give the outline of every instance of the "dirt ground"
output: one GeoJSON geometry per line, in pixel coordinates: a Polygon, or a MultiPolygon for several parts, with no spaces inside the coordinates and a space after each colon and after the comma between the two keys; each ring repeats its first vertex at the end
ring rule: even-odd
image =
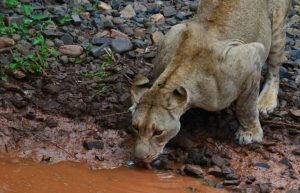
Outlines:
{"type": "MultiPolygon", "coordinates": [[[[24,158],[31,158],[35,161],[52,164],[67,160],[87,163],[91,169],[102,169],[136,165],[133,155],[133,149],[134,137],[130,126],[131,119],[128,109],[131,103],[129,90],[131,81],[136,74],[143,74],[151,78],[152,68],[151,60],[141,57],[131,58],[124,54],[114,53],[114,60],[112,65],[104,70],[110,73],[109,77],[105,79],[97,77],[87,78],[82,76],[82,72],[93,67],[90,63],[75,65],[69,63],[61,65],[50,65],[41,76],[28,76],[22,79],[11,78],[9,82],[0,81],[0,152],[12,154],[24,158]]],[[[234,134],[238,126],[234,113],[234,105],[224,111],[213,113],[195,109],[189,111],[182,117],[182,129],[175,139],[168,144],[160,158],[152,164],[154,168],[160,170],[167,170],[184,175],[192,175],[211,186],[222,189],[226,188],[233,192],[288,192],[292,193],[300,191],[300,127],[299,102],[300,98],[299,91],[300,86],[286,74],[294,74],[299,68],[286,61],[281,72],[279,100],[279,106],[270,117],[261,119],[265,135],[263,143],[240,147],[234,140],[234,134]],[[191,169],[187,166],[199,166],[202,168],[191,169]],[[203,173],[197,176],[197,171],[203,173]]],[[[94,60],[94,64],[100,63],[108,57],[104,55],[94,60]]],[[[287,48],[287,55],[291,52],[287,48]]]]}

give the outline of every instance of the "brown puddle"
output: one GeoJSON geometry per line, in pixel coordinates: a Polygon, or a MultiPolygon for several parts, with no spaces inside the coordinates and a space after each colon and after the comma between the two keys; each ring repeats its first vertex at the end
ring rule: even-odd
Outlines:
{"type": "Polygon", "coordinates": [[[16,159],[0,157],[0,193],[181,193],[190,192],[209,193],[226,192],[220,190],[214,189],[203,184],[199,180],[182,176],[178,176],[174,174],[165,172],[157,172],[140,169],[133,169],[124,167],[110,170],[97,170],[93,171],[88,169],[83,164],[70,162],[65,162],[53,165],[35,163],[31,161],[20,159],[16,159]]]}

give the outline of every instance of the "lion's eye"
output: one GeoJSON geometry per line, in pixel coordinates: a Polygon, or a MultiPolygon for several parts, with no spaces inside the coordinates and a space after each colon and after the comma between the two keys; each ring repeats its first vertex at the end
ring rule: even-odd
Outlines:
{"type": "Polygon", "coordinates": [[[164,132],[162,131],[156,130],[155,132],[154,130],[153,136],[158,136],[162,134],[164,132]]]}

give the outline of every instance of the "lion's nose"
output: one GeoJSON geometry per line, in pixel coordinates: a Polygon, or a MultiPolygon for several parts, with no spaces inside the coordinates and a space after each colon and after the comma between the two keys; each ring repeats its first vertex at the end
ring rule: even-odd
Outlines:
{"type": "Polygon", "coordinates": [[[135,147],[135,157],[138,159],[144,160],[144,159],[148,158],[149,154],[149,149],[150,151],[149,145],[144,144],[146,143],[140,143],[142,144],[137,144],[135,147]]]}

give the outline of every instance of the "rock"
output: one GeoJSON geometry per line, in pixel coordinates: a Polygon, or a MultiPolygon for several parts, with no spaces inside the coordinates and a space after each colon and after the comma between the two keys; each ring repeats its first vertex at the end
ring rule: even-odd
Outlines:
{"type": "Polygon", "coordinates": [[[296,59],[300,59],[300,50],[298,49],[294,49],[296,50],[291,50],[290,52],[290,56],[296,59]]]}
{"type": "Polygon", "coordinates": [[[95,45],[110,44],[111,44],[112,40],[111,38],[93,38],[92,40],[92,44],[95,45]]]}
{"type": "Polygon", "coordinates": [[[57,31],[52,29],[44,29],[46,30],[42,30],[42,34],[46,36],[47,37],[51,38],[60,37],[65,34],[62,32],[57,31]]]}
{"type": "Polygon", "coordinates": [[[78,14],[74,14],[71,16],[74,23],[76,24],[80,24],[82,21],[78,14]]]}
{"type": "Polygon", "coordinates": [[[110,5],[104,2],[100,1],[98,7],[100,8],[98,9],[105,10],[111,10],[112,8],[110,5]]]}
{"type": "Polygon", "coordinates": [[[162,40],[164,35],[163,34],[161,31],[157,31],[151,34],[151,38],[154,44],[154,45],[158,45],[161,40],[162,40]]]}
{"type": "Polygon", "coordinates": [[[167,170],[173,170],[174,168],[174,162],[167,159],[167,157],[163,157],[163,158],[157,160],[153,162],[153,166],[158,169],[167,170]]]}
{"type": "Polygon", "coordinates": [[[150,18],[150,20],[154,22],[158,22],[162,20],[164,20],[164,16],[160,13],[159,13],[152,15],[150,18]]]}
{"type": "Polygon", "coordinates": [[[247,184],[251,184],[257,179],[253,176],[247,176],[246,183],[247,184]]]}
{"type": "Polygon", "coordinates": [[[299,85],[300,83],[300,75],[297,75],[295,79],[295,83],[299,85]]]}
{"type": "Polygon", "coordinates": [[[145,53],[143,57],[147,59],[149,59],[154,58],[157,54],[158,53],[154,51],[150,51],[150,52],[145,53]]]}
{"type": "Polygon", "coordinates": [[[110,47],[106,44],[101,45],[103,46],[93,46],[91,50],[92,55],[97,58],[104,53],[105,53],[105,48],[109,48],[110,47]]]}
{"type": "Polygon", "coordinates": [[[55,45],[56,44],[52,41],[48,39],[46,39],[46,45],[49,47],[54,47],[55,45]]]}
{"type": "Polygon", "coordinates": [[[16,44],[14,40],[10,38],[2,37],[0,37],[0,49],[3,48],[14,46],[16,44]]]}
{"type": "Polygon", "coordinates": [[[101,141],[98,140],[94,141],[87,141],[89,142],[85,141],[84,140],[83,145],[87,150],[98,149],[103,149],[104,147],[104,143],[101,141]]]}
{"type": "Polygon", "coordinates": [[[176,15],[177,11],[173,6],[167,6],[163,8],[163,14],[165,17],[169,17],[175,15],[176,15]]]}
{"type": "Polygon", "coordinates": [[[241,176],[240,175],[235,173],[230,173],[232,174],[227,174],[225,178],[227,180],[239,180],[241,176]]]}
{"type": "Polygon", "coordinates": [[[174,18],[167,18],[165,21],[165,23],[172,26],[177,24],[177,20],[174,18]]]}
{"type": "Polygon", "coordinates": [[[121,38],[117,38],[112,41],[112,48],[115,52],[120,53],[126,52],[132,50],[133,46],[130,40],[121,38]]]}
{"type": "Polygon", "coordinates": [[[254,167],[265,168],[263,169],[268,169],[271,167],[269,165],[265,163],[259,162],[260,163],[256,163],[255,162],[254,167]]]}
{"type": "Polygon", "coordinates": [[[53,95],[58,93],[60,91],[60,87],[58,85],[54,84],[48,84],[46,85],[41,89],[45,92],[50,94],[54,94],[53,95]]]}
{"type": "Polygon", "coordinates": [[[209,167],[208,174],[212,175],[216,177],[223,177],[223,173],[221,169],[222,168],[217,167],[219,166],[215,166],[210,168],[209,167]]]}
{"type": "Polygon", "coordinates": [[[138,2],[134,2],[133,6],[135,11],[138,12],[146,12],[147,11],[147,7],[138,2]]]}
{"type": "Polygon", "coordinates": [[[125,20],[124,19],[119,17],[116,17],[112,19],[112,22],[117,25],[119,25],[125,23],[125,20]]]}
{"type": "Polygon", "coordinates": [[[17,48],[21,54],[26,55],[33,53],[32,44],[26,41],[26,40],[22,40],[17,44],[17,48]]]}
{"type": "Polygon", "coordinates": [[[6,17],[7,24],[10,25],[13,23],[15,23],[19,25],[21,25],[23,21],[24,17],[24,16],[19,15],[16,15],[12,16],[6,17]]]}
{"type": "Polygon", "coordinates": [[[291,152],[295,155],[300,156],[300,148],[296,149],[291,152]]]}
{"type": "Polygon", "coordinates": [[[233,185],[236,186],[240,184],[240,180],[224,180],[223,183],[224,186],[229,186],[233,185]]]}
{"type": "Polygon", "coordinates": [[[260,189],[260,193],[270,193],[271,191],[271,189],[270,184],[264,183],[260,184],[259,185],[260,189]]]}
{"type": "Polygon", "coordinates": [[[111,31],[111,37],[115,39],[120,38],[129,39],[127,35],[117,30],[113,29],[111,31]]]}
{"type": "Polygon", "coordinates": [[[134,17],[135,16],[136,16],[135,10],[133,9],[132,5],[128,4],[130,5],[127,5],[121,12],[120,10],[121,17],[127,18],[129,19],[134,17]]]}
{"type": "Polygon", "coordinates": [[[280,163],[281,163],[291,168],[292,166],[292,165],[287,157],[284,157],[281,161],[280,159],[280,163]]]}
{"type": "Polygon", "coordinates": [[[183,169],[184,172],[191,175],[198,177],[203,177],[204,172],[203,171],[200,166],[190,164],[186,164],[183,169]]]}
{"type": "Polygon", "coordinates": [[[59,51],[63,54],[70,56],[74,56],[75,57],[80,56],[83,52],[83,48],[81,46],[77,45],[64,45],[59,47],[59,51]]]}
{"type": "Polygon", "coordinates": [[[55,119],[48,117],[46,120],[46,126],[50,127],[51,128],[57,127],[58,125],[58,121],[55,120],[55,119]]]}
{"type": "Polygon", "coordinates": [[[193,15],[190,13],[181,12],[177,13],[175,17],[180,20],[185,20],[191,17],[193,15]]]}
{"type": "Polygon", "coordinates": [[[69,61],[68,56],[62,55],[61,57],[60,55],[60,60],[63,64],[67,64],[69,61]]]}
{"type": "Polygon", "coordinates": [[[26,77],[26,74],[23,72],[19,70],[12,70],[12,72],[13,76],[17,79],[22,79],[26,77]]]}
{"type": "Polygon", "coordinates": [[[59,47],[65,44],[64,43],[62,40],[61,40],[57,38],[56,38],[52,41],[54,41],[55,46],[59,47]]]}
{"type": "Polygon", "coordinates": [[[148,45],[146,42],[140,39],[136,39],[132,40],[132,42],[135,48],[146,48],[148,45]]]}
{"type": "Polygon", "coordinates": [[[13,34],[12,37],[13,40],[17,41],[21,40],[21,36],[18,34],[13,34]]]}
{"type": "Polygon", "coordinates": [[[61,38],[61,39],[64,43],[65,45],[69,45],[73,44],[74,39],[73,36],[68,33],[65,33],[61,38]]]}
{"type": "Polygon", "coordinates": [[[292,109],[289,111],[291,115],[297,118],[299,118],[300,116],[300,110],[292,109]]]}
{"type": "Polygon", "coordinates": [[[225,165],[225,163],[224,159],[217,155],[213,155],[211,160],[213,164],[218,166],[221,167],[225,165]]]}

